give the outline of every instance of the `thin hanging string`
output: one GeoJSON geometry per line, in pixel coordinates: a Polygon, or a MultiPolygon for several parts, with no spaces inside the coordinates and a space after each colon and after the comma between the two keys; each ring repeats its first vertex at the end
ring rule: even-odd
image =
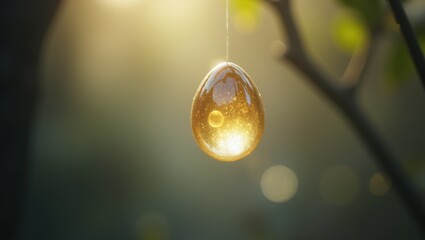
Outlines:
{"type": "Polygon", "coordinates": [[[226,61],[228,65],[229,63],[229,0],[226,0],[226,61]]]}

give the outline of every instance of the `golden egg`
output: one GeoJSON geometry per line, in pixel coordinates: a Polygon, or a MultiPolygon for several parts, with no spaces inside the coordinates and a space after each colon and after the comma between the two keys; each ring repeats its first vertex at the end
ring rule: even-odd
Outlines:
{"type": "Polygon", "coordinates": [[[250,77],[242,68],[235,64],[226,62],[218,65],[209,72],[201,83],[195,95],[192,106],[191,119],[191,125],[194,137],[200,148],[208,155],[218,160],[231,162],[239,160],[250,154],[257,146],[262,136],[264,129],[264,112],[260,94],[254,84],[250,77]]]}

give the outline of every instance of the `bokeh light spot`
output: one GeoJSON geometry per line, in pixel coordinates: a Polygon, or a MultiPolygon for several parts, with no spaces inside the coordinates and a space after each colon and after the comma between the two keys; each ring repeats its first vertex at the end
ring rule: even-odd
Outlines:
{"type": "Polygon", "coordinates": [[[265,197],[269,200],[273,202],[280,203],[285,202],[289,200],[296,194],[298,187],[298,180],[296,174],[292,170],[287,167],[281,165],[277,165],[269,168],[263,173],[261,180],[261,189],[265,197]]]}
{"type": "Polygon", "coordinates": [[[320,192],[322,197],[324,201],[333,205],[342,206],[348,205],[354,201],[359,194],[360,188],[360,179],[358,175],[351,169],[347,167],[343,166],[333,166],[324,171],[321,177],[320,182],[320,192]]]}
{"type": "Polygon", "coordinates": [[[377,196],[381,196],[386,194],[390,189],[390,183],[382,173],[375,173],[371,178],[369,184],[369,189],[372,195],[377,196]]]}

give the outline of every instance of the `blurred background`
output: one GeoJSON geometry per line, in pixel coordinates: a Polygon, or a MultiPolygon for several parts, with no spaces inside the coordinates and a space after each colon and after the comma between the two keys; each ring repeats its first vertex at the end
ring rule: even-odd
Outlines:
{"type": "MultiPolygon", "coordinates": [[[[19,231],[20,239],[99,239],[186,240],[245,239],[249,240],[300,239],[421,239],[420,232],[370,154],[339,112],[289,64],[278,59],[286,50],[284,30],[276,13],[265,1],[245,0],[230,0],[230,60],[244,68],[252,77],[262,95],[266,116],[265,132],[261,143],[249,157],[235,163],[224,163],[211,159],[199,149],[192,136],[190,125],[190,114],[192,99],[199,84],[209,70],[225,59],[225,0],[74,0],[62,2],[44,39],[40,68],[42,77],[40,99],[36,112],[34,133],[31,142],[31,158],[28,183],[19,231]]],[[[425,97],[402,41],[390,16],[384,19],[386,30],[377,45],[358,95],[359,102],[373,124],[425,195],[425,97]]],[[[331,77],[340,79],[353,53],[367,41],[370,35],[365,23],[356,11],[335,0],[293,0],[296,19],[311,56],[331,77]]],[[[418,31],[421,42],[425,43],[424,17],[425,3],[419,0],[411,0],[406,3],[407,10],[418,31]]],[[[383,0],[379,6],[386,8],[383,0]]]]}

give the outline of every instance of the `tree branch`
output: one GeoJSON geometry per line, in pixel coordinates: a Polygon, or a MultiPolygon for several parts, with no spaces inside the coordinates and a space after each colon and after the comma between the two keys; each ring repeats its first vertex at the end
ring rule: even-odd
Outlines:
{"type": "MultiPolygon", "coordinates": [[[[345,89],[335,85],[333,80],[329,76],[325,76],[315,64],[310,59],[307,55],[291,10],[291,0],[267,0],[277,11],[287,34],[287,41],[288,49],[287,53],[284,57],[301,73],[305,76],[307,80],[321,91],[327,98],[332,103],[337,107],[356,132],[370,152],[375,158],[376,163],[379,165],[389,178],[398,194],[412,216],[417,223],[421,231],[425,236],[425,209],[421,201],[419,193],[399,164],[399,163],[369,122],[357,104],[354,95],[345,89]]],[[[357,81],[362,79],[363,73],[369,57],[369,55],[365,60],[357,81]]]]}
{"type": "Polygon", "coordinates": [[[342,88],[332,83],[337,81],[331,81],[329,76],[325,76],[307,55],[297,27],[294,20],[291,9],[291,1],[287,0],[275,1],[269,0],[278,12],[287,34],[287,52],[283,57],[295,66],[298,70],[306,75],[312,83],[331,99],[340,99],[345,98],[343,88],[342,88]]]}

